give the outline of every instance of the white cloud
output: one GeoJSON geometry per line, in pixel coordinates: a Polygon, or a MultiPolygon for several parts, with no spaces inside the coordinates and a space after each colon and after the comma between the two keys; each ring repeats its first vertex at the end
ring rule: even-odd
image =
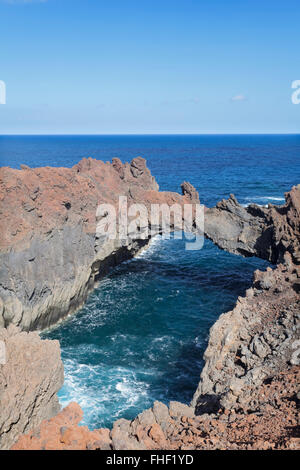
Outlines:
{"type": "Polygon", "coordinates": [[[236,95],[231,98],[231,101],[245,101],[246,99],[246,97],[242,94],[238,94],[240,95],[236,95]]]}

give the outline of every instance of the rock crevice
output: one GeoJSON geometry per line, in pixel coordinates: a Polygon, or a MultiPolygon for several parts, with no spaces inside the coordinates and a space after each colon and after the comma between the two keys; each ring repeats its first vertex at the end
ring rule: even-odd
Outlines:
{"type": "MultiPolygon", "coordinates": [[[[24,330],[40,329],[50,326],[79,307],[95,284],[111,267],[132,256],[148,243],[148,239],[131,238],[122,243],[97,236],[97,205],[102,202],[117,206],[119,196],[126,195],[131,203],[142,203],[149,207],[151,203],[180,204],[200,202],[196,190],[188,183],[182,183],[182,195],[160,191],[142,158],[136,158],[129,164],[122,164],[118,158],[110,164],[85,158],[71,169],[48,168],[13,170],[9,168],[1,168],[0,217],[4,228],[0,243],[0,328],[0,341],[4,342],[8,352],[8,361],[0,367],[0,448],[9,448],[23,434],[13,449],[198,449],[299,448],[297,413],[300,353],[299,323],[300,259],[300,186],[293,187],[282,206],[261,207],[253,204],[243,208],[233,195],[205,211],[205,236],[224,250],[244,256],[257,256],[277,265],[275,269],[255,273],[252,287],[240,298],[232,311],[222,314],[211,330],[199,385],[190,406],[174,402],[167,406],[158,402],[131,421],[118,420],[112,430],[104,429],[92,431],[78,425],[83,413],[75,403],[54,417],[59,410],[56,393],[64,381],[58,342],[41,341],[36,333],[19,332],[13,324],[24,330]]],[[[163,229],[158,225],[157,234],[163,229]]]]}
{"type": "MultiPolygon", "coordinates": [[[[119,196],[127,196],[128,204],[141,203],[150,208],[151,203],[182,204],[190,201],[190,194],[181,196],[175,193],[158,193],[158,185],[148,169],[143,158],[138,157],[123,165],[119,159],[113,159],[112,164],[85,158],[72,168],[44,168],[15,170],[10,168],[1,168],[0,207],[1,236],[0,243],[0,328],[13,324],[27,331],[45,329],[82,306],[95,284],[109,269],[122,261],[132,257],[149,242],[149,237],[143,238],[143,230],[147,227],[140,227],[139,234],[130,234],[124,239],[110,239],[108,235],[99,234],[97,210],[99,204],[110,204],[118,215],[119,203],[119,196]]],[[[160,233],[161,228],[158,224],[156,233],[160,233]]]]}

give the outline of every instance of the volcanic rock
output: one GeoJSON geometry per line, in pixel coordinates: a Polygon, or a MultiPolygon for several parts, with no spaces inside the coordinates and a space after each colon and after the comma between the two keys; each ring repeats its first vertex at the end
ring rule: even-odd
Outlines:
{"type": "Polygon", "coordinates": [[[22,332],[12,325],[5,329],[0,329],[0,340],[5,346],[5,359],[0,365],[0,449],[9,449],[19,436],[40,425],[43,420],[54,416],[61,410],[56,394],[63,384],[64,379],[63,366],[60,356],[60,349],[58,341],[41,340],[38,334],[22,332]]]}

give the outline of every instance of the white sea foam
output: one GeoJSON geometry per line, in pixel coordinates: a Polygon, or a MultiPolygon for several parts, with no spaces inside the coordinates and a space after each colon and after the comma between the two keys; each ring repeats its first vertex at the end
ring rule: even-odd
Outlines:
{"type": "Polygon", "coordinates": [[[135,258],[138,259],[144,258],[149,256],[153,254],[158,246],[160,245],[163,240],[163,236],[159,235],[157,235],[151,239],[148,246],[140,252],[135,258]]]}
{"type": "Polygon", "coordinates": [[[199,336],[197,336],[194,340],[194,341],[196,348],[201,348],[203,347],[205,343],[204,339],[199,336]]]}
{"type": "MultiPolygon", "coordinates": [[[[59,393],[59,397],[60,403],[63,407],[68,405],[71,401],[76,401],[82,408],[84,412],[84,418],[81,424],[87,424],[92,428],[101,426],[104,419],[118,418],[118,416],[123,415],[127,409],[138,404],[140,400],[144,401],[148,399],[148,390],[149,386],[145,381],[138,378],[147,375],[156,375],[154,370],[132,369],[116,366],[117,367],[108,366],[104,363],[94,365],[84,364],[72,357],[72,359],[64,359],[65,373],[65,380],[64,385],[59,393]]],[[[85,356],[86,349],[82,354],[85,356]]]]}
{"type": "MultiPolygon", "coordinates": [[[[256,202],[255,204],[260,207],[268,207],[268,204],[260,204],[256,202]]],[[[245,204],[241,204],[241,206],[245,208],[250,207],[248,206],[252,203],[250,202],[245,204]]]]}
{"type": "Polygon", "coordinates": [[[121,395],[125,398],[129,405],[135,404],[140,398],[140,396],[144,396],[147,395],[147,391],[148,385],[144,384],[145,383],[138,381],[135,377],[133,373],[131,378],[127,377],[123,377],[121,381],[116,384],[116,390],[121,393],[121,395]]]}
{"type": "Polygon", "coordinates": [[[272,202],[276,203],[277,202],[284,202],[285,200],[285,198],[284,197],[266,196],[255,196],[251,197],[245,197],[244,199],[250,202],[241,204],[243,208],[244,207],[247,208],[251,203],[255,203],[257,205],[261,207],[268,207],[268,201],[272,203],[272,202]]]}
{"type": "Polygon", "coordinates": [[[247,197],[244,199],[251,201],[259,201],[257,200],[268,201],[285,201],[285,199],[284,197],[266,196],[255,196],[253,197],[247,197]]]}

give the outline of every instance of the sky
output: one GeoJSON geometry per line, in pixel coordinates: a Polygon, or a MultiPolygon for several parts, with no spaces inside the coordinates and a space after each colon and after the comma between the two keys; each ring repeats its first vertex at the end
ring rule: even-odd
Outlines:
{"type": "Polygon", "coordinates": [[[194,134],[221,133],[300,133],[300,106],[292,103],[292,82],[300,79],[300,0],[50,0],[0,0],[0,79],[6,83],[6,104],[0,104],[0,134],[153,134],[190,133],[194,134]]]}

